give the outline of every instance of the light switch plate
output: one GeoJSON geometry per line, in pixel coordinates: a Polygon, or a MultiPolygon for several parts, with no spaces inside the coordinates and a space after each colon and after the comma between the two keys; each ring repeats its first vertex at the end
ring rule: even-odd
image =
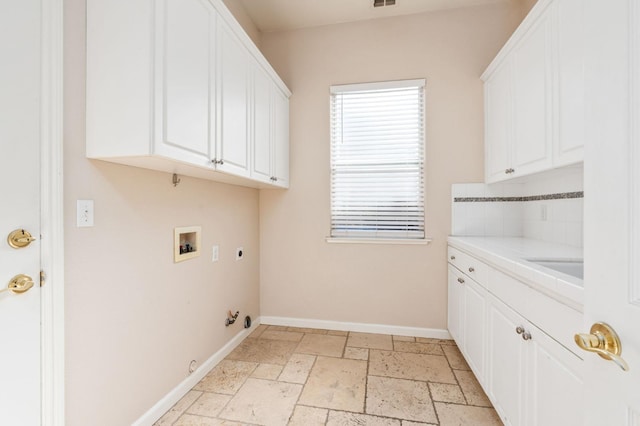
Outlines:
{"type": "Polygon", "coordinates": [[[217,262],[219,259],[219,246],[217,245],[213,245],[212,250],[212,262],[217,262]]]}
{"type": "Polygon", "coordinates": [[[77,200],[77,227],[90,227],[94,226],[94,200],[77,200]]]}

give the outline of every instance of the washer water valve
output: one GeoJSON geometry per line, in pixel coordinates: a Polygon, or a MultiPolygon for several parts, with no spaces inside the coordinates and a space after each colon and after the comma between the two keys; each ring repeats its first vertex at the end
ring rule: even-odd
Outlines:
{"type": "Polygon", "coordinates": [[[234,313],[233,315],[231,311],[228,311],[228,316],[225,321],[225,326],[227,326],[227,327],[232,324],[234,324],[239,315],[239,311],[236,311],[235,315],[234,313]]]}

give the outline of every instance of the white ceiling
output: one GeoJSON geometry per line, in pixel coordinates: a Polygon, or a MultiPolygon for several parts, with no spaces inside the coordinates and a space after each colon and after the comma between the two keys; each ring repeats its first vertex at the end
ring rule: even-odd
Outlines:
{"type": "Polygon", "coordinates": [[[373,7],[373,0],[237,0],[242,3],[248,14],[260,31],[266,32],[286,30],[386,17],[413,14],[431,11],[512,1],[515,0],[396,0],[396,6],[373,7]]]}

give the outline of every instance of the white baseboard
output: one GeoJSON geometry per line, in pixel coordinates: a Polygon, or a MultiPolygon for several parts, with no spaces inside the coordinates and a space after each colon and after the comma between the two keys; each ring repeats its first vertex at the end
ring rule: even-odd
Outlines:
{"type": "Polygon", "coordinates": [[[341,322],[335,321],[308,319],[267,316],[261,316],[261,323],[263,324],[307,328],[312,328],[345,331],[385,334],[404,336],[444,339],[451,339],[449,332],[443,329],[437,329],[399,326],[361,323],[341,322]]]}
{"type": "Polygon", "coordinates": [[[251,328],[243,330],[234,337],[218,351],[209,358],[199,367],[145,413],[137,420],[133,424],[133,426],[150,426],[160,418],[168,411],[203,378],[221,361],[241,343],[261,322],[260,318],[256,318],[253,322],[251,328]]]}

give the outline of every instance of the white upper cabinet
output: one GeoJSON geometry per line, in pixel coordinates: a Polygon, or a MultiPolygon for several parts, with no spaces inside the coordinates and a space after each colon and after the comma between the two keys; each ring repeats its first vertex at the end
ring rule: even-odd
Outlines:
{"type": "Polygon", "coordinates": [[[220,169],[232,172],[238,175],[249,176],[249,56],[236,37],[226,25],[222,25],[220,36],[220,111],[221,115],[220,124],[220,140],[216,152],[216,161],[220,169]]]}
{"type": "Polygon", "coordinates": [[[256,63],[253,73],[253,133],[252,168],[251,175],[254,179],[266,182],[279,187],[288,188],[289,181],[289,101],[279,88],[268,79],[263,70],[256,63]]]}
{"type": "Polygon", "coordinates": [[[554,155],[554,164],[560,166],[583,161],[583,148],[585,137],[585,86],[584,71],[585,49],[584,16],[584,0],[556,0],[554,4],[557,21],[555,39],[557,44],[556,57],[557,65],[556,69],[558,86],[557,95],[558,114],[556,140],[554,155]]]}
{"type": "Polygon", "coordinates": [[[482,76],[485,83],[485,180],[490,183],[543,171],[582,161],[582,153],[584,121],[584,90],[582,66],[583,50],[580,11],[583,7],[580,0],[540,0],[482,76]]]}
{"type": "Polygon", "coordinates": [[[280,90],[274,87],[274,125],[273,162],[272,171],[273,169],[274,184],[280,187],[289,188],[289,182],[289,98],[280,90]]]}
{"type": "Polygon", "coordinates": [[[551,39],[551,16],[545,13],[524,36],[514,49],[513,54],[514,88],[513,93],[514,121],[513,146],[511,163],[514,170],[513,175],[517,176],[542,170],[550,167],[552,159],[551,138],[551,76],[550,67],[551,53],[549,43],[551,39]]]}
{"type": "Polygon", "coordinates": [[[485,82],[485,110],[486,117],[485,132],[486,136],[485,147],[485,172],[488,181],[502,180],[509,171],[511,160],[511,142],[513,138],[512,129],[512,117],[513,113],[512,102],[512,66],[511,61],[504,61],[485,82]]]}
{"type": "Polygon", "coordinates": [[[208,101],[215,98],[215,62],[210,60],[215,55],[215,14],[204,0],[166,0],[160,3],[165,9],[159,13],[159,19],[163,20],[162,25],[158,25],[158,33],[162,41],[159,46],[160,53],[157,57],[157,68],[158,86],[156,92],[161,95],[157,113],[162,119],[156,121],[156,140],[155,153],[187,162],[209,166],[211,155],[210,149],[215,147],[215,104],[208,101]]]}
{"type": "MultiPolygon", "coordinates": [[[[257,165],[267,170],[273,167],[271,139],[276,130],[271,108],[273,93],[283,94],[283,101],[288,104],[289,91],[240,27],[220,0],[87,0],[87,157],[140,167],[254,187],[280,186],[270,179],[257,178],[252,172],[252,136],[254,131],[253,102],[259,102],[267,115],[256,117],[261,134],[268,138],[269,146],[256,145],[257,149],[267,149],[269,154],[257,154],[266,164],[257,165]],[[252,64],[262,69],[262,89],[257,98],[252,95],[253,82],[252,64]]],[[[288,163],[280,165],[288,171],[288,163]]]]}
{"type": "Polygon", "coordinates": [[[253,68],[253,132],[252,136],[253,140],[252,161],[252,177],[265,182],[272,182],[271,177],[273,176],[271,172],[272,166],[272,96],[271,83],[268,77],[256,63],[253,68]]]}

